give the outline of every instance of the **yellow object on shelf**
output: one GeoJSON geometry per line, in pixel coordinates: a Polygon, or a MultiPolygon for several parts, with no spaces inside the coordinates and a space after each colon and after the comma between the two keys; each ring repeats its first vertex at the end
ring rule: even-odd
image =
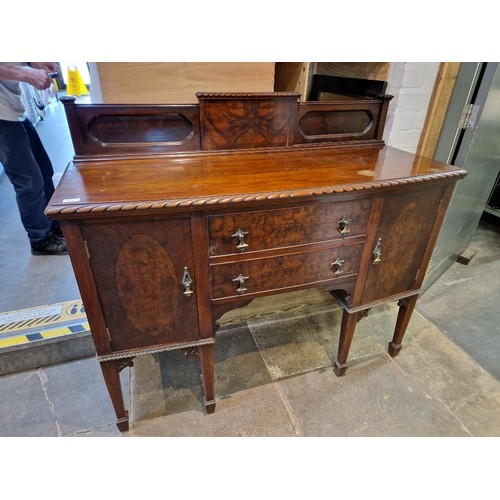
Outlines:
{"type": "Polygon", "coordinates": [[[67,95],[81,96],[82,95],[89,95],[87,88],[76,66],[68,66],[67,91],[67,95]]]}

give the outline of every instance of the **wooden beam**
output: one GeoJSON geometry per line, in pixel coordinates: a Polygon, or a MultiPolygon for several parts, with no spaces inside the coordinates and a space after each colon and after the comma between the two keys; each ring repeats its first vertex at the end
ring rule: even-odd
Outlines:
{"type": "Polygon", "coordinates": [[[308,96],[313,63],[305,62],[277,62],[275,66],[275,76],[274,91],[289,91],[301,93],[301,101],[306,100],[308,96]]]}
{"type": "Polygon", "coordinates": [[[460,67],[460,63],[452,62],[442,62],[440,66],[427,114],[420,140],[417,150],[417,154],[429,158],[433,158],[439,139],[446,114],[458,73],[460,67]]]}

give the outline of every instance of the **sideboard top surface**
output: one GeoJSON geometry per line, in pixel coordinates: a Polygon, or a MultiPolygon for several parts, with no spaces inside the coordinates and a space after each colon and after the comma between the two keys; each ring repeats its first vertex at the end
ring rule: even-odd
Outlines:
{"type": "Polygon", "coordinates": [[[402,184],[426,182],[466,176],[464,170],[386,146],[344,147],[316,147],[260,149],[228,151],[164,154],[140,157],[92,158],[70,163],[46,211],[49,216],[67,216],[89,212],[114,212],[208,205],[212,206],[290,198],[300,198],[356,191],[380,189],[402,184]]]}

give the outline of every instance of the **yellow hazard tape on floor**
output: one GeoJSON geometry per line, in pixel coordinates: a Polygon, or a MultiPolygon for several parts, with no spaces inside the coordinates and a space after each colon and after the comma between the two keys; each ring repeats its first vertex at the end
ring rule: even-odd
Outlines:
{"type": "Polygon", "coordinates": [[[0,348],[10,347],[11,346],[30,343],[43,340],[90,331],[89,325],[87,321],[78,323],[39,331],[5,338],[0,338],[0,348]]]}
{"type": "Polygon", "coordinates": [[[83,304],[81,300],[75,300],[50,305],[42,306],[3,313],[0,313],[0,348],[8,347],[80,333],[90,331],[83,304]]]}
{"type": "Polygon", "coordinates": [[[42,306],[3,313],[0,313],[0,334],[9,333],[26,330],[33,328],[42,327],[75,320],[82,320],[86,319],[85,311],[81,300],[74,300],[50,305],[42,306]]]}

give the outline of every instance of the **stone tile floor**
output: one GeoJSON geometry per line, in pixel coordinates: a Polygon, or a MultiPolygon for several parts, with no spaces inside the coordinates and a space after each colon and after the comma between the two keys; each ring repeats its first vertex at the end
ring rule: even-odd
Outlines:
{"type": "Polygon", "coordinates": [[[443,333],[416,312],[410,324],[404,348],[397,358],[390,358],[385,351],[396,310],[394,305],[381,306],[360,323],[351,350],[348,369],[344,377],[337,378],[330,367],[336,353],[340,312],[335,304],[324,302],[285,316],[273,315],[272,319],[247,320],[247,325],[235,329],[227,328],[218,335],[216,346],[216,378],[217,408],[214,415],[206,416],[202,409],[202,394],[195,360],[185,360],[181,353],[165,353],[137,358],[131,375],[131,434],[135,436],[438,436],[498,436],[500,432],[500,384],[443,333]]]}
{"type": "MultiPolygon", "coordinates": [[[[341,311],[327,296],[315,290],[308,306],[300,305],[308,299],[307,292],[290,294],[289,303],[298,300],[296,310],[248,319],[245,323],[229,324],[222,327],[216,342],[216,383],[217,407],[214,415],[206,415],[203,408],[198,359],[186,357],[179,351],[136,357],[133,368],[121,372],[131,418],[131,427],[126,436],[500,436],[500,383],[445,334],[416,312],[409,326],[402,351],[396,358],[388,357],[386,351],[396,312],[396,305],[390,304],[373,309],[368,317],[360,322],[352,346],[346,375],[339,378],[334,375],[331,364],[336,352],[341,311]]],[[[120,436],[98,364],[93,357],[0,377],[0,436],[120,436]]]]}

